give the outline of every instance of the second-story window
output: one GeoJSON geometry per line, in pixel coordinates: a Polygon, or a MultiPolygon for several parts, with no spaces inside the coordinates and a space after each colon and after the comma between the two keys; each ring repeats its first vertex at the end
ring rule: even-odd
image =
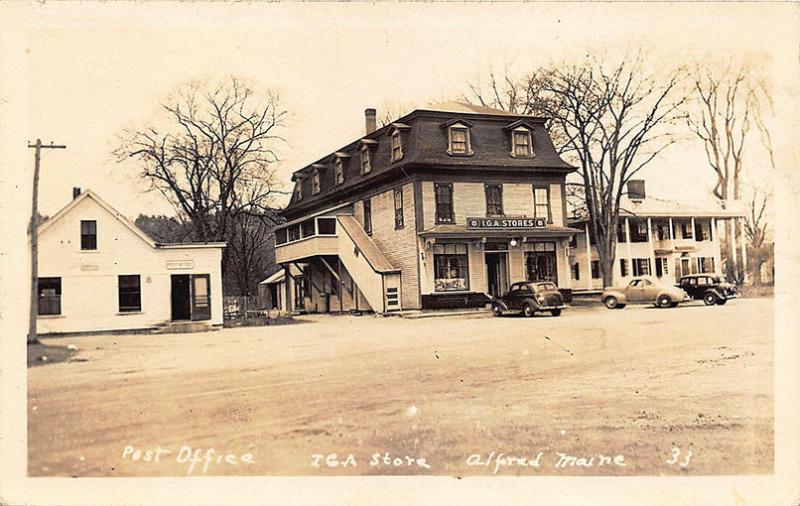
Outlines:
{"type": "Polygon", "coordinates": [[[80,222],[81,238],[81,250],[97,250],[97,229],[95,220],[83,220],[80,222]]]}
{"type": "Polygon", "coordinates": [[[344,181],[344,167],[343,162],[340,158],[335,161],[335,184],[342,184],[344,181]]]}
{"type": "Polygon", "coordinates": [[[487,184],[485,187],[486,209],[487,216],[499,216],[503,215],[502,185],[498,184],[487,184]]]}
{"type": "Polygon", "coordinates": [[[314,169],[312,176],[312,193],[315,195],[319,193],[321,189],[321,178],[319,170],[314,169]]]}
{"type": "Polygon", "coordinates": [[[361,149],[361,174],[367,174],[371,172],[371,165],[370,152],[368,146],[364,145],[361,149]]]}
{"type": "Polygon", "coordinates": [[[534,190],[534,216],[538,218],[546,218],[548,223],[552,223],[552,219],[548,187],[544,186],[539,187],[535,185],[534,190]]]}
{"type": "Polygon", "coordinates": [[[435,183],[435,189],[436,223],[451,223],[454,221],[453,210],[453,188],[451,183],[435,183]]]}
{"type": "Polygon", "coordinates": [[[514,157],[530,157],[532,153],[531,146],[531,132],[526,129],[513,130],[512,137],[513,144],[512,151],[514,157]]]}
{"type": "Polygon", "coordinates": [[[372,234],[372,225],[371,202],[370,198],[363,201],[363,228],[367,234],[372,234]]]}
{"type": "Polygon", "coordinates": [[[401,134],[400,131],[395,131],[391,137],[391,158],[392,162],[393,162],[403,159],[403,154],[401,134]]]}
{"type": "Polygon", "coordinates": [[[394,201],[395,223],[395,229],[400,229],[404,227],[403,202],[403,193],[402,188],[394,189],[394,201]]]}

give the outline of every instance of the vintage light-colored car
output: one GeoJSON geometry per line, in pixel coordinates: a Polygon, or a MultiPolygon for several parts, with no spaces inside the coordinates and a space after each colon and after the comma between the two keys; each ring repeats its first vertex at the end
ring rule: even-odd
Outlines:
{"type": "Polygon", "coordinates": [[[653,304],[659,308],[675,307],[681,302],[690,301],[688,294],[682,289],[673,285],[667,284],[649,276],[633,278],[627,286],[606,288],[601,295],[601,299],[608,309],[619,309],[628,304],[653,304]]]}

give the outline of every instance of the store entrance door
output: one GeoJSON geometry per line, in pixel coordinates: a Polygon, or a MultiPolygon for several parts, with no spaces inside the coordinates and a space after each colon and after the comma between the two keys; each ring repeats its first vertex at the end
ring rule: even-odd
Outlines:
{"type": "Polygon", "coordinates": [[[507,253],[503,252],[498,252],[488,253],[485,253],[485,259],[487,279],[487,287],[488,293],[494,297],[502,296],[508,290],[508,276],[507,253]]]}

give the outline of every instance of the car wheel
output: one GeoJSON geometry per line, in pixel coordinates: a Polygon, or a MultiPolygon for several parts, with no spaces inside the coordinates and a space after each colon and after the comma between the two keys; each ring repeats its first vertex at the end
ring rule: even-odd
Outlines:
{"type": "Polygon", "coordinates": [[[661,308],[666,308],[671,306],[672,302],[672,301],[668,295],[660,295],[657,300],[656,305],[661,308]]]}
{"type": "Polygon", "coordinates": [[[523,307],[523,315],[526,317],[531,317],[535,314],[535,309],[531,303],[526,303],[523,307]]]}
{"type": "Polygon", "coordinates": [[[552,315],[552,316],[556,317],[560,316],[561,312],[561,309],[554,309],[550,311],[552,315]]]}
{"type": "Polygon", "coordinates": [[[723,298],[721,298],[715,302],[719,305],[725,305],[727,303],[727,299],[723,298]]]}
{"type": "Polygon", "coordinates": [[[708,292],[703,295],[703,300],[705,304],[705,305],[709,306],[713,305],[717,303],[717,296],[712,292],[708,292]]]}
{"type": "Polygon", "coordinates": [[[604,301],[605,304],[608,309],[613,309],[617,308],[619,303],[616,297],[612,296],[608,296],[604,301]]]}
{"type": "Polygon", "coordinates": [[[494,304],[492,307],[492,313],[495,317],[499,317],[502,316],[502,310],[498,304],[494,304]]]}

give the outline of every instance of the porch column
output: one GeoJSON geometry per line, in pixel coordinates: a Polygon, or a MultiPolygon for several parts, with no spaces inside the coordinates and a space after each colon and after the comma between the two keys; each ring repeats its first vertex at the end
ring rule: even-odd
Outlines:
{"type": "Polygon", "coordinates": [[[587,221],[585,228],[586,251],[588,270],[587,278],[588,282],[588,290],[593,290],[593,283],[591,267],[592,257],[591,252],[591,248],[589,228],[589,222],[587,221]]]}
{"type": "Polygon", "coordinates": [[[647,228],[649,251],[649,255],[651,262],[651,270],[650,275],[654,275],[655,272],[657,272],[656,265],[655,266],[656,260],[654,251],[654,247],[652,235],[652,226],[651,219],[649,216],[647,219],[647,228]]]}
{"type": "Polygon", "coordinates": [[[633,276],[633,269],[631,247],[631,233],[629,219],[628,217],[625,218],[626,238],[626,246],[628,270],[628,276],[633,276]]]}
{"type": "Polygon", "coordinates": [[[745,239],[745,235],[744,220],[740,219],[739,221],[740,227],[741,250],[742,256],[742,266],[743,280],[743,284],[747,284],[748,280],[747,263],[747,259],[746,246],[747,242],[745,239]]]}
{"type": "Polygon", "coordinates": [[[290,266],[284,264],[284,269],[285,299],[285,303],[287,314],[291,314],[292,308],[292,298],[291,296],[292,292],[291,279],[292,281],[290,266]]]}

